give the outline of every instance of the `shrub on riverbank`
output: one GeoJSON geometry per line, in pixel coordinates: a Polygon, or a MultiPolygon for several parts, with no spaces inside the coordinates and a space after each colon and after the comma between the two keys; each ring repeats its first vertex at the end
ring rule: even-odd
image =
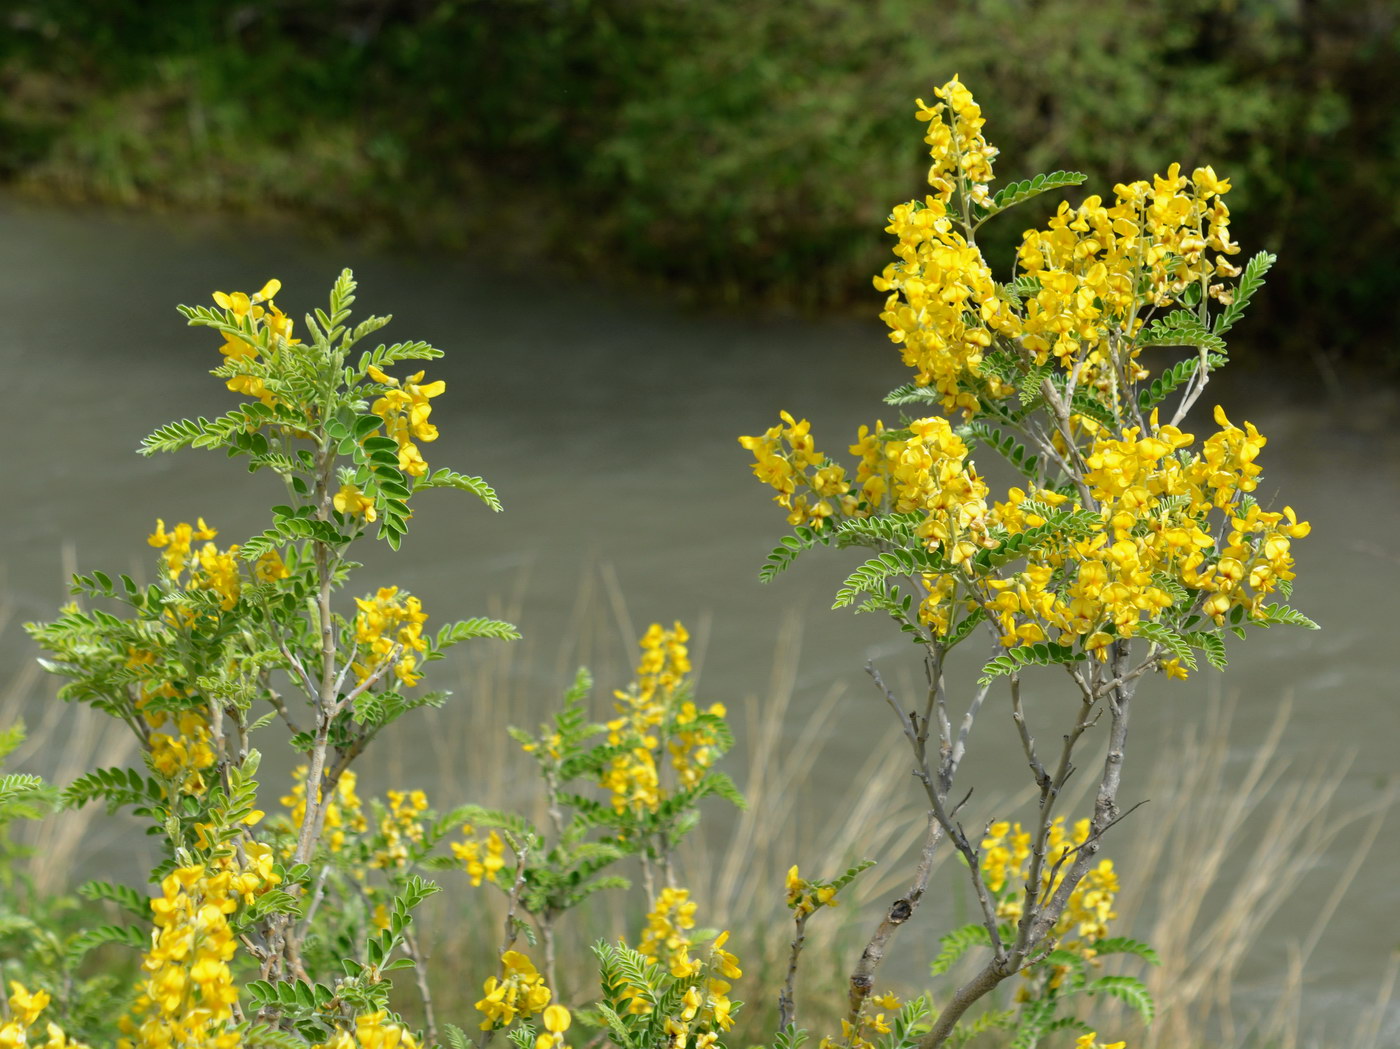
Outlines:
{"type": "MultiPolygon", "coordinates": [[[[226,414],[169,422],[142,441],[143,454],[214,448],[281,483],[264,531],[229,545],[204,521],[154,524],[155,581],[81,573],[57,619],[27,625],[60,692],[129,731],[143,765],[94,767],[63,789],[67,805],[128,809],[156,841],[151,896],[117,881],[90,882],[81,893],[127,912],[124,921],[58,940],[57,975],[36,952],[14,961],[0,1045],[22,1045],[46,1030],[50,1049],[81,1049],[55,1023],[121,1049],[415,1049],[419,1045],[486,1049],[497,1035],[521,1049],[561,1049],[570,1027],[622,1049],[724,1049],[741,1003],[729,996],[742,973],[728,930],[702,929],[678,859],[708,797],[746,805],[720,761],[735,741],[724,705],[696,696],[685,628],[650,626],[632,679],[597,723],[586,669],[537,731],[507,730],[534,765],[540,819],[474,802],[441,812],[410,783],[375,797],[357,777],[387,729],[448,703],[449,692],[418,689],[447,650],[465,642],[518,640],[512,624],[482,615],[426,631],[427,609],[401,586],[351,587],[373,538],[397,552],[425,489],[458,488],[498,512],[502,505],[484,479],[426,462],[440,433],[430,416],[447,385],[415,368],[442,355],[422,340],[370,346],[389,317],[351,318],[357,285],[347,269],[300,327],[277,304],[280,281],[180,309],[189,323],[221,338],[215,375],[241,402],[226,414]],[[418,907],[443,888],[424,875],[436,871],[499,894],[497,922],[473,928],[487,968],[474,1039],[440,1017],[418,907]],[[593,943],[599,985],[559,965],[556,934],[568,912],[633,888],[626,871],[639,877],[629,929],[593,943]],[[73,984],[91,951],[109,944],[142,950],[141,973],[126,994],[73,984]],[[289,748],[297,768],[262,766],[265,745],[289,748]]],[[[1112,204],[1093,194],[1023,234],[1018,271],[1000,281],[978,246],[978,231],[1009,209],[1087,181],[1063,170],[993,187],[999,154],[972,93],[955,76],[914,108],[931,160],[924,197],[893,207],[894,256],[874,282],[888,294],[882,318],[914,377],[884,399],[899,422],[860,427],[852,472],[816,450],[809,424],[788,414],[761,435],[739,438],[792,526],[759,575],[768,581],[813,547],[867,548],[833,605],[887,615],[918,648],[924,686],[903,695],[866,664],[910,751],[871,760],[910,768],[922,797],[905,826],[923,844],[834,1001],[798,1012],[798,974],[808,931],[874,861],[847,862],[830,836],[784,880],[792,937],[766,989],[777,1008],[770,1049],[796,1049],[812,1030],[826,1049],[945,1049],[992,1030],[1029,1049],[1057,1034],[1081,1049],[1107,1049],[1084,1014],[1092,1000],[1118,999],[1151,1024],[1157,1007],[1144,979],[1102,966],[1163,960],[1150,945],[1117,933],[1118,869],[1101,850],[1138,806],[1119,802],[1138,683],[1154,671],[1174,680],[1226,662],[1226,639],[1275,625],[1316,626],[1290,606],[1296,541],[1311,526],[1258,500],[1264,435],[1214,409],[1217,430],[1201,443],[1178,427],[1226,360],[1226,342],[1275,261],[1266,251],[1236,265],[1226,180],[1208,166],[1116,185],[1112,204]],[[978,918],[922,943],[934,989],[901,998],[879,970],[895,934],[914,917],[942,857],[962,857],[978,918]],[[974,800],[966,780],[986,761],[983,730],[1003,686],[1031,782],[1020,804],[974,800]],[[1009,463],[1026,479],[997,502],[970,454],[1009,463]],[[1071,704],[1048,699],[1051,667],[1071,704]],[[1074,794],[1099,765],[1091,800],[1074,794]]],[[[0,829],[48,797],[35,776],[0,778],[0,829]]],[[[810,721],[796,737],[765,737],[759,757],[783,768],[783,749],[812,742],[810,721]]],[[[1201,852],[1186,861],[1207,877],[1218,860],[1201,852]]],[[[770,928],[738,932],[771,943],[770,928]]]]}
{"type": "MultiPolygon", "coordinates": [[[[994,0],[948,5],[902,0],[862,6],[836,2],[700,4],[671,0],[397,0],[232,6],[199,0],[116,7],[65,0],[28,0],[9,12],[0,48],[0,175],[15,183],[63,195],[142,204],[286,210],[358,229],[370,217],[387,236],[476,244],[526,260],[600,264],[709,299],[772,299],[825,310],[866,296],[879,251],[867,235],[892,200],[910,195],[913,152],[887,99],[923,95],[952,68],[978,83],[1002,119],[1002,141],[1032,169],[1082,168],[1100,173],[1098,189],[1176,158],[1232,170],[1240,235],[1297,260],[1348,254],[1347,267],[1294,266],[1275,275],[1281,290],[1263,303],[1262,329],[1304,351],[1400,364],[1398,351],[1345,320],[1400,293],[1400,274],[1388,257],[1399,219],[1389,189],[1400,176],[1400,119],[1386,101],[1400,91],[1396,14],[1386,4],[1327,1],[1292,8],[1275,0],[1021,3],[994,0]]],[[[1006,258],[1007,240],[988,246],[1006,258]]]]}

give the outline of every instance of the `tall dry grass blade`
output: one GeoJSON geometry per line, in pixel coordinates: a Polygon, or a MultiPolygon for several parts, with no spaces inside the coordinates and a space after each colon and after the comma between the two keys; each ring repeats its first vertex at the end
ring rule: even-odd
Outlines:
{"type": "Polygon", "coordinates": [[[1153,770],[1149,790],[1156,812],[1119,864],[1126,871],[1153,871],[1152,878],[1128,877],[1119,900],[1120,927],[1154,945],[1162,963],[1141,973],[1158,1004],[1158,1020],[1146,1031],[1134,1032],[1130,1017],[1115,1017],[1134,1045],[1148,1048],[1215,1045],[1237,1047],[1253,1039],[1281,1048],[1300,1044],[1304,1015],[1286,1006],[1300,999],[1308,961],[1325,925],[1375,842],[1393,795],[1369,805],[1339,811],[1336,800],[1350,762],[1321,759],[1313,769],[1301,769],[1279,753],[1291,706],[1285,699],[1238,782],[1230,775],[1232,704],[1213,697],[1200,723],[1189,727],[1153,770]],[[1265,926],[1348,828],[1369,817],[1370,821],[1311,931],[1295,946],[1277,996],[1280,1005],[1267,1017],[1237,1017],[1241,966],[1256,952],[1265,926]],[[1227,879],[1226,870],[1242,871],[1227,879]]]}

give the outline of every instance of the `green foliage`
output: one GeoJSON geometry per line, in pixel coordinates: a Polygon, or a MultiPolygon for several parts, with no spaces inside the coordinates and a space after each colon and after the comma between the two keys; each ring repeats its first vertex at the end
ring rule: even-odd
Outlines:
{"type": "Polygon", "coordinates": [[[1246,263],[1232,302],[1217,316],[1213,330],[1216,335],[1222,335],[1229,331],[1245,312],[1252,298],[1263,286],[1267,274],[1277,260],[1277,256],[1264,250],[1256,254],[1246,263]]]}
{"type": "Polygon", "coordinates": [[[1139,410],[1146,412],[1157,406],[1171,394],[1191,380],[1203,366],[1208,372],[1225,364],[1225,357],[1218,353],[1206,353],[1199,357],[1195,357],[1179,362],[1165,370],[1138,393],[1139,410]]]}
{"type": "MultiPolygon", "coordinates": [[[[1374,31],[1390,14],[1382,0],[1330,0],[1304,7],[1084,0],[1032,8],[984,3],[943,11],[934,27],[921,0],[891,0],[874,8],[829,4],[811,10],[757,1],[693,6],[670,0],[593,0],[586,4],[398,5],[391,19],[332,5],[260,10],[257,20],[215,32],[225,11],[210,0],[157,0],[119,17],[102,5],[37,5],[0,45],[16,86],[0,102],[0,168],[7,178],[77,196],[188,207],[293,210],[340,230],[374,225],[399,238],[467,243],[484,229],[513,241],[513,251],[663,279],[717,300],[747,294],[815,305],[866,297],[880,252],[868,233],[892,201],[911,195],[906,113],[890,101],[925,95],[953,69],[990,90],[983,107],[999,114],[998,146],[1034,171],[1067,164],[1094,172],[1096,189],[1157,165],[1189,141],[1186,166],[1212,161],[1235,176],[1246,241],[1270,233],[1301,258],[1326,257],[1337,241],[1353,246],[1354,274],[1295,272],[1271,306],[1271,347],[1290,333],[1298,359],[1327,327],[1369,314],[1364,305],[1394,297],[1395,275],[1385,260],[1397,226],[1385,187],[1396,182],[1397,132],[1384,101],[1400,86],[1394,39],[1374,31]],[[1350,202],[1326,223],[1312,221],[1328,192],[1350,202]],[[1371,143],[1360,163],[1346,143],[1371,143]]],[[[1360,327],[1328,341],[1372,361],[1398,360],[1360,327]]]]}
{"type": "Polygon", "coordinates": [[[836,597],[833,608],[839,608],[851,605],[863,594],[883,596],[887,593],[882,586],[888,579],[932,572],[948,572],[951,566],[938,555],[922,549],[899,549],[883,553],[867,561],[847,577],[836,597]]]}
{"type": "Polygon", "coordinates": [[[961,927],[943,935],[939,938],[940,950],[930,967],[931,975],[938,976],[948,972],[973,946],[986,946],[990,944],[989,932],[983,925],[972,923],[961,927]]]}
{"type": "Polygon", "coordinates": [[[441,487],[450,487],[470,492],[476,495],[491,509],[498,512],[502,510],[502,506],[493,488],[480,477],[468,476],[443,468],[433,472],[418,481],[416,487],[420,488],[441,487]]]}
{"type": "Polygon", "coordinates": [[[958,434],[971,445],[981,443],[996,451],[1011,465],[1026,477],[1034,479],[1039,477],[1040,461],[1038,457],[1027,452],[1026,447],[1013,436],[981,420],[974,420],[959,427],[958,434]]]}
{"type": "Polygon", "coordinates": [[[976,217],[978,224],[1010,208],[1051,190],[1079,185],[1086,181],[1087,176],[1078,172],[1058,171],[1037,175],[1032,178],[1008,184],[994,195],[988,208],[978,210],[976,217]]]}
{"type": "Polygon", "coordinates": [[[794,530],[794,535],[783,538],[779,546],[768,555],[767,562],[759,573],[760,581],[766,583],[785,570],[794,562],[801,553],[819,544],[826,545],[831,542],[831,533],[827,530],[820,530],[798,525],[794,530]]]}
{"type": "Polygon", "coordinates": [[[986,569],[1000,568],[1041,548],[1092,534],[1102,523],[1099,513],[1072,507],[1063,510],[1051,511],[1045,515],[1045,523],[1007,536],[993,548],[979,552],[975,557],[978,567],[986,569]]]}
{"type": "Polygon", "coordinates": [[[1140,333],[1136,341],[1143,346],[1177,346],[1194,347],[1215,355],[1223,355],[1226,349],[1224,339],[1204,323],[1195,313],[1185,309],[1177,309],[1165,317],[1155,320],[1140,333]]]}
{"type": "Polygon", "coordinates": [[[986,685],[995,678],[1019,672],[1028,666],[1035,665],[1045,666],[1059,664],[1067,665],[1082,661],[1086,658],[1084,654],[1067,645],[1055,643],[1040,642],[1009,649],[1005,654],[992,659],[983,666],[979,685],[986,685]]]}

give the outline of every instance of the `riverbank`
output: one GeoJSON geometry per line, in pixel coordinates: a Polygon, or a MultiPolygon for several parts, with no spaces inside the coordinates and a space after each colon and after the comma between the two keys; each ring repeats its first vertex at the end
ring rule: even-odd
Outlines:
{"type": "MultiPolygon", "coordinates": [[[[1388,191],[1400,175],[1400,122],[1381,101],[1400,92],[1395,12],[1381,2],[1308,4],[1295,13],[1263,0],[1220,11],[1217,4],[1075,0],[1029,8],[985,0],[934,16],[920,0],[887,0],[872,10],[827,1],[699,5],[673,0],[309,3],[290,8],[160,0],[121,12],[64,0],[28,0],[7,13],[0,45],[0,181],[30,196],[222,215],[229,224],[272,216],[402,247],[447,247],[522,270],[606,274],[610,283],[715,303],[764,303],[818,314],[870,306],[870,278],[889,256],[882,229],[891,204],[920,193],[924,160],[911,137],[913,100],[957,70],[996,119],[988,127],[1003,182],[1055,167],[1104,172],[1104,183],[1198,162],[1230,176],[1238,239],[1282,256],[1252,320],[1287,359],[1325,369],[1349,362],[1394,374],[1400,349],[1371,330],[1375,304],[1400,297],[1400,271],[1390,253],[1400,223],[1388,191]]],[[[984,249],[1003,258],[1020,230],[992,225],[984,249]]]]}

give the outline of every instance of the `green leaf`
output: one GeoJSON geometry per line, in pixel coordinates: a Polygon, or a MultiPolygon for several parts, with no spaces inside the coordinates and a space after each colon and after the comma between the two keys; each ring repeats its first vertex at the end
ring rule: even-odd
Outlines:
{"type": "Polygon", "coordinates": [[[942,639],[942,644],[947,648],[951,648],[960,643],[968,637],[980,622],[986,618],[987,614],[985,609],[979,605],[960,620],[947,636],[942,639]]]}
{"type": "Polygon", "coordinates": [[[1193,313],[1187,310],[1177,309],[1165,317],[1155,320],[1138,334],[1135,341],[1141,346],[1188,346],[1223,355],[1226,350],[1226,343],[1217,333],[1213,332],[1193,313]]]}
{"type": "Polygon", "coordinates": [[[880,514],[864,518],[851,518],[844,521],[836,528],[835,537],[838,547],[845,548],[853,546],[900,547],[915,544],[917,528],[926,520],[926,514],[915,512],[880,514]]]}
{"type": "Polygon", "coordinates": [[[942,936],[939,941],[941,948],[930,967],[930,975],[937,976],[947,972],[968,950],[975,946],[990,946],[990,938],[986,928],[979,924],[973,923],[961,927],[942,936]]]}
{"type": "Polygon", "coordinates": [[[800,1049],[809,1038],[808,1032],[797,1027],[793,1024],[789,1024],[775,1035],[773,1049],[800,1049]]]}
{"type": "Polygon", "coordinates": [[[1155,1016],[1155,1003],[1145,984],[1138,978],[1130,976],[1103,976],[1087,984],[1086,991],[1091,995],[1106,994],[1122,1000],[1138,1011],[1144,1022],[1150,1024],[1155,1016]]]}
{"type": "Polygon", "coordinates": [[[957,428],[956,433],[966,441],[980,443],[998,452],[1007,462],[1032,481],[1039,482],[1040,463],[1038,457],[1027,452],[1026,448],[1011,435],[980,420],[974,420],[957,428]]]}
{"type": "Polygon", "coordinates": [[[944,395],[933,386],[920,386],[913,383],[908,383],[898,387],[885,396],[885,403],[892,405],[899,406],[914,404],[926,405],[931,404],[941,404],[944,395]]]}
{"type": "Polygon", "coordinates": [[[1041,642],[1010,649],[1003,655],[991,660],[983,666],[983,675],[979,681],[979,686],[985,686],[997,677],[1015,673],[1029,665],[1039,665],[1070,664],[1082,661],[1086,658],[1084,654],[1066,645],[1046,642],[1041,642]]]}
{"type": "Polygon", "coordinates": [[[88,929],[71,939],[68,944],[69,951],[76,956],[81,956],[100,946],[111,943],[119,943],[139,950],[143,950],[150,947],[150,934],[143,929],[135,926],[104,925],[88,929]]]}
{"type": "Polygon", "coordinates": [[[1085,174],[1061,170],[1037,175],[1030,179],[1010,183],[994,195],[989,207],[977,209],[977,225],[981,224],[991,217],[1041,194],[1055,189],[1082,184],[1087,178],[1085,174]]]}
{"type": "Polygon", "coordinates": [[[480,477],[464,475],[448,469],[442,468],[416,480],[415,488],[451,487],[470,492],[476,495],[492,510],[498,512],[502,510],[502,505],[494,489],[480,477]]]}
{"type": "Polygon", "coordinates": [[[474,1045],[462,1029],[452,1024],[445,1024],[443,1030],[450,1049],[474,1049],[474,1045]]]}
{"type": "Polygon", "coordinates": [[[129,887],[109,882],[94,880],[86,883],[78,888],[78,894],[86,899],[112,902],[137,918],[149,919],[151,915],[150,898],[129,887]]]}
{"type": "Polygon", "coordinates": [[[1228,662],[1223,638],[1217,633],[1210,631],[1189,632],[1184,635],[1190,644],[1204,653],[1209,663],[1217,670],[1224,670],[1228,662]]]}
{"type": "Polygon", "coordinates": [[[432,650],[435,655],[454,645],[477,638],[490,638],[500,640],[517,640],[521,638],[520,630],[510,623],[486,617],[475,617],[471,619],[456,622],[446,625],[440,629],[433,643],[432,650]]]}
{"type": "Polygon", "coordinates": [[[1194,651],[1188,638],[1178,630],[1166,624],[1157,622],[1140,623],[1136,628],[1136,635],[1153,642],[1166,649],[1189,669],[1196,669],[1197,665],[1194,651]]]}
{"type": "Polygon", "coordinates": [[[1203,358],[1199,356],[1186,359],[1168,368],[1147,387],[1138,391],[1138,403],[1141,411],[1146,412],[1159,404],[1174,391],[1188,382],[1203,365],[1209,370],[1213,370],[1226,363],[1226,359],[1222,354],[1208,353],[1203,358]]]}
{"type": "Polygon", "coordinates": [[[0,807],[7,807],[43,794],[45,790],[45,784],[40,776],[29,774],[7,774],[0,777],[0,807]]]}
{"type": "Polygon", "coordinates": [[[1251,618],[1253,622],[1265,627],[1280,624],[1293,625],[1315,630],[1320,629],[1318,624],[1302,613],[1286,605],[1280,604],[1266,604],[1261,606],[1258,614],[1251,618]]]}
{"type": "Polygon", "coordinates": [[[1251,258],[1244,268],[1241,278],[1236,288],[1233,302],[1223,310],[1216,320],[1214,329],[1215,335],[1222,335],[1233,327],[1244,313],[1252,297],[1264,285],[1266,275],[1276,260],[1276,256],[1266,251],[1261,251],[1251,258]]]}
{"type": "Polygon", "coordinates": [[[794,535],[782,538],[781,543],[767,556],[767,562],[759,572],[760,581],[766,583],[788,568],[800,554],[817,545],[829,545],[833,536],[830,530],[817,530],[804,526],[797,526],[794,530],[794,535]]]}
{"type": "Polygon", "coordinates": [[[915,576],[927,573],[947,573],[952,567],[941,557],[929,551],[901,549],[883,553],[867,561],[848,577],[839,591],[832,608],[840,608],[854,604],[862,594],[884,596],[882,585],[886,579],[896,576],[915,576]]]}
{"type": "Polygon", "coordinates": [[[1156,951],[1147,944],[1137,940],[1126,937],[1113,937],[1097,940],[1091,945],[1098,956],[1113,954],[1131,954],[1144,959],[1153,965],[1160,965],[1160,959],[1156,951]]]}
{"type": "Polygon", "coordinates": [[[1099,513],[1072,507],[1054,512],[1045,519],[1045,523],[1008,536],[991,549],[980,551],[973,559],[975,564],[986,570],[1000,567],[1029,554],[1033,551],[1056,543],[1090,535],[1102,526],[1102,517],[1099,513]]]}

